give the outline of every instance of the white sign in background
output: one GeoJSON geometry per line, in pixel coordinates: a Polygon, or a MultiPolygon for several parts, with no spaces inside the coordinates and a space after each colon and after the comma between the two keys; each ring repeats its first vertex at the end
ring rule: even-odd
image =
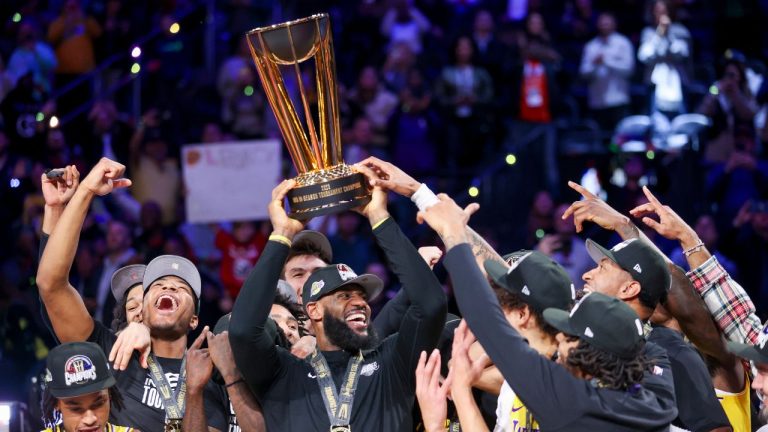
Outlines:
{"type": "Polygon", "coordinates": [[[276,140],[258,140],[250,141],[184,145],[182,149],[182,166],[184,183],[187,189],[186,200],[187,221],[191,223],[205,223],[225,221],[256,220],[268,218],[267,206],[271,198],[271,191],[280,181],[281,151],[280,142],[276,140]]]}

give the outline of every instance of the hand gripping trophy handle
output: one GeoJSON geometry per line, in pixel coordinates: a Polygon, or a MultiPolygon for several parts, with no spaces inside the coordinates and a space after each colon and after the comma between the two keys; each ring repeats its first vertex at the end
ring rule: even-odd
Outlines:
{"type": "Polygon", "coordinates": [[[275,116],[289,153],[298,174],[296,178],[297,186],[288,193],[291,216],[298,219],[305,219],[320,215],[339,212],[366,204],[371,198],[364,175],[355,172],[344,163],[341,142],[337,88],[330,22],[327,14],[318,14],[306,18],[252,30],[246,34],[253,59],[269,103],[275,116]],[[316,106],[312,101],[303,78],[301,65],[314,59],[316,106]],[[283,79],[283,73],[294,74],[293,78],[297,84],[301,111],[296,110],[283,79]]]}

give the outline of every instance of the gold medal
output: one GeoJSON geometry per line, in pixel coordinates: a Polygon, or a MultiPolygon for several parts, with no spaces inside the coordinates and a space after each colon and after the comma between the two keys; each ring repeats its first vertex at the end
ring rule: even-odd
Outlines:
{"type": "Polygon", "coordinates": [[[182,419],[166,419],[164,428],[164,432],[181,432],[182,430],[182,419]]]}
{"type": "Polygon", "coordinates": [[[337,425],[335,426],[331,426],[330,428],[330,432],[351,432],[351,427],[348,425],[337,425]]]}

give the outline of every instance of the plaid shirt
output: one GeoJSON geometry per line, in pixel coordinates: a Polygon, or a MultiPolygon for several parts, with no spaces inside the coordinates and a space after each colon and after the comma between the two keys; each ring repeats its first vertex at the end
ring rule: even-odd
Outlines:
{"type": "Polygon", "coordinates": [[[713,255],[711,258],[697,268],[687,273],[688,278],[704,301],[708,309],[728,340],[736,342],[756,345],[768,331],[768,325],[764,328],[755,312],[755,307],[749,296],[741,285],[734,281],[713,255]]]}

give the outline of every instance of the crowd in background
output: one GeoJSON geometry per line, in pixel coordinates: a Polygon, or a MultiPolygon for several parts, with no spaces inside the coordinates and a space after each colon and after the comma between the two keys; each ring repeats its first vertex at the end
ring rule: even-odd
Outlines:
{"type": "MultiPolygon", "coordinates": [[[[645,199],[640,187],[651,183],[692,221],[699,236],[765,312],[768,308],[768,165],[765,152],[766,56],[766,36],[758,31],[768,11],[766,1],[520,0],[427,0],[315,1],[223,0],[212,5],[205,1],[13,0],[0,4],[0,115],[0,351],[5,378],[0,383],[0,398],[25,398],[28,380],[38,374],[53,340],[41,322],[35,280],[42,208],[40,177],[46,169],[75,164],[84,174],[104,155],[125,164],[134,187],[97,200],[87,219],[71,275],[94,317],[108,324],[111,320],[110,278],[114,270],[130,263],[145,263],[164,253],[192,258],[203,275],[201,323],[211,325],[230,309],[245,276],[258,258],[270,229],[265,220],[198,225],[185,222],[179,148],[186,143],[211,143],[280,136],[242,35],[251,28],[326,11],[332,18],[345,158],[349,164],[373,155],[390,161],[439,190],[462,193],[484,170],[508,183],[515,195],[485,198],[476,229],[504,251],[535,247],[560,262],[576,282],[591,266],[582,235],[559,216],[577,196],[567,194],[566,179],[578,180],[591,167],[608,202],[624,214],[645,199]],[[635,113],[669,120],[687,112],[699,112],[711,119],[698,150],[623,152],[613,133],[620,120],[635,113]],[[596,131],[595,153],[572,155],[567,144],[577,130],[596,131]],[[525,177],[505,177],[493,164],[505,159],[525,177]],[[208,73],[203,47],[214,48],[214,73],[208,73]],[[142,51],[135,61],[127,55],[138,45],[142,51]],[[213,29],[214,40],[206,40],[206,26],[213,29]]],[[[355,212],[314,221],[329,236],[336,261],[390,280],[365,223],[355,212]]],[[[415,224],[410,204],[394,198],[390,203],[404,230],[421,244],[439,244],[437,237],[415,224]]],[[[665,251],[685,263],[671,243],[665,251]]],[[[286,154],[283,174],[294,175],[286,154]]],[[[646,233],[661,247],[666,243],[652,232],[646,233]]],[[[398,290],[388,282],[386,301],[398,290]]]]}

